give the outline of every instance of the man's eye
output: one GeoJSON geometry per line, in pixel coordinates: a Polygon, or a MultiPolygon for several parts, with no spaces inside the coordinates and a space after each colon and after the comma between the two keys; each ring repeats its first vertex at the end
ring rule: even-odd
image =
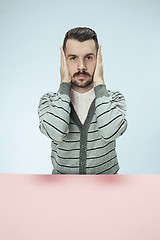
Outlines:
{"type": "Polygon", "coordinates": [[[70,60],[75,60],[77,58],[75,57],[71,57],[70,60]]]}
{"type": "Polygon", "coordinates": [[[93,58],[90,56],[87,57],[88,61],[89,60],[93,58]]]}

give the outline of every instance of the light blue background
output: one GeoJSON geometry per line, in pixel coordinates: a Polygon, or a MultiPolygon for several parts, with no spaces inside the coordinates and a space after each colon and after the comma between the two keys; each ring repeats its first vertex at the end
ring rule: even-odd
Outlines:
{"type": "Polygon", "coordinates": [[[79,26],[86,26],[94,29],[102,46],[102,51],[105,82],[108,89],[120,91],[125,96],[127,103],[127,112],[128,128],[124,135],[117,140],[117,150],[120,167],[119,174],[160,174],[160,143],[159,139],[160,133],[159,121],[160,115],[160,96],[159,92],[160,82],[160,0],[120,1],[113,0],[107,1],[102,0],[96,1],[77,1],[25,0],[0,0],[0,6],[0,52],[0,81],[1,85],[0,90],[0,127],[0,173],[9,173],[51,174],[52,166],[50,158],[51,150],[51,141],[39,131],[37,109],[40,97],[49,90],[55,92],[59,89],[60,77],[60,48],[65,34],[69,29],[79,26]]]}

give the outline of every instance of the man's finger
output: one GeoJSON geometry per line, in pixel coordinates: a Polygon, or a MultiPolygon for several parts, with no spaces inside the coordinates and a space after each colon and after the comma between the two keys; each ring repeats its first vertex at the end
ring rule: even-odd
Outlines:
{"type": "Polygon", "coordinates": [[[65,66],[66,63],[66,59],[63,49],[62,45],[60,48],[61,52],[62,60],[62,62],[65,66]]]}
{"type": "Polygon", "coordinates": [[[100,62],[100,51],[101,45],[99,43],[99,46],[97,54],[97,64],[101,63],[100,62]]]}
{"type": "Polygon", "coordinates": [[[60,46],[61,56],[61,67],[63,63],[63,61],[62,50],[62,46],[60,46]]]}
{"type": "Polygon", "coordinates": [[[102,58],[101,45],[99,43],[99,54],[98,59],[99,57],[99,63],[102,63],[102,58]]]}

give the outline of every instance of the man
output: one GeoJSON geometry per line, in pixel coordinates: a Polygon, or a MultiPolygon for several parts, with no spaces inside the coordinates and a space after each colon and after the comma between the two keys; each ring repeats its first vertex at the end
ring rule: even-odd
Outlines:
{"type": "Polygon", "coordinates": [[[96,33],[92,29],[84,27],[78,27],[70,30],[66,33],[63,44],[60,48],[61,52],[61,65],[60,69],[61,77],[61,82],[60,87],[57,93],[50,92],[43,95],[40,100],[38,112],[39,116],[39,125],[40,131],[52,140],[51,144],[52,148],[51,158],[54,169],[51,174],[114,174],[118,172],[119,168],[116,151],[116,139],[127,129],[127,122],[125,118],[126,107],[125,100],[122,94],[118,92],[113,92],[107,89],[103,77],[103,66],[102,61],[101,46],[98,42],[96,33]]]}

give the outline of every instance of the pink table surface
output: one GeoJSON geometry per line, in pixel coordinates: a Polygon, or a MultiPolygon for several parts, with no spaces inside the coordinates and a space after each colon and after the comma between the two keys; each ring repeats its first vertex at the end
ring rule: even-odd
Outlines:
{"type": "Polygon", "coordinates": [[[87,175],[67,175],[63,176],[59,175],[41,175],[7,174],[0,174],[0,240],[42,240],[58,239],[69,240],[90,239],[95,240],[100,239],[135,240],[160,240],[160,175],[103,175],[99,176],[87,175]]]}

